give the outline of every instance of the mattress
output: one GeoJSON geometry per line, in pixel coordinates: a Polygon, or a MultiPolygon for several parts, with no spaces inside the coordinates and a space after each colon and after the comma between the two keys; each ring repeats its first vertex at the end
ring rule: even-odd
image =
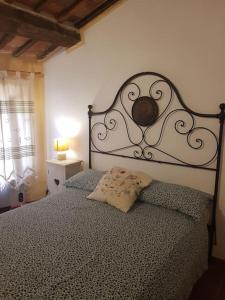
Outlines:
{"type": "Polygon", "coordinates": [[[37,202],[0,215],[0,299],[165,299],[188,299],[192,286],[207,268],[207,234],[206,219],[204,215],[198,223],[188,216],[176,211],[142,202],[137,202],[130,212],[126,214],[106,204],[85,199],[89,192],[78,189],[67,189],[61,193],[47,197],[37,202]]]}

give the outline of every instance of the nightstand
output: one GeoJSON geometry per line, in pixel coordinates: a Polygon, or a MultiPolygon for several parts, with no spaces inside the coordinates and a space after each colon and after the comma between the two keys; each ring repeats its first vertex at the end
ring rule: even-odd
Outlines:
{"type": "Polygon", "coordinates": [[[65,180],[71,177],[76,174],[82,170],[82,161],[74,160],[68,160],[70,159],[64,160],[59,161],[61,160],[51,159],[53,160],[47,160],[47,174],[48,190],[50,194],[54,194],[59,192],[63,190],[64,186],[65,180]]]}

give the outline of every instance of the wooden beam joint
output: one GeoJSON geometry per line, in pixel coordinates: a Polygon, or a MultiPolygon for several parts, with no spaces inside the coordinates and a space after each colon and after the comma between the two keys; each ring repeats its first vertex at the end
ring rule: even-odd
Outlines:
{"type": "Polygon", "coordinates": [[[21,56],[25,51],[33,46],[33,45],[37,42],[31,39],[27,41],[23,44],[23,45],[19,47],[13,52],[13,56],[16,57],[21,56]]]}
{"type": "Polygon", "coordinates": [[[120,0],[107,0],[107,1],[103,3],[103,4],[99,6],[93,11],[85,17],[79,21],[74,24],[75,27],[79,29],[80,28],[84,26],[96,17],[102,13],[107,9],[114,4],[120,0]]]}
{"type": "Polygon", "coordinates": [[[73,3],[60,12],[61,13],[57,16],[57,20],[60,22],[66,21],[66,20],[70,13],[82,0],[74,0],[73,3]]]}
{"type": "Polygon", "coordinates": [[[14,34],[7,33],[5,34],[4,34],[0,41],[0,49],[2,49],[14,38],[14,34]]]}
{"type": "Polygon", "coordinates": [[[39,12],[43,9],[46,4],[47,4],[48,0],[39,0],[39,1],[34,8],[34,11],[39,12]]]}
{"type": "Polygon", "coordinates": [[[37,59],[39,60],[43,59],[51,53],[57,49],[57,46],[53,45],[51,45],[38,54],[37,55],[37,59]]]}

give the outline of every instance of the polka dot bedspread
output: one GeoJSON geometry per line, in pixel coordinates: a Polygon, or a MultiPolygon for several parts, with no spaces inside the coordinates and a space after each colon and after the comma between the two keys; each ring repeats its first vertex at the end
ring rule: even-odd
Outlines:
{"type": "Polygon", "coordinates": [[[47,197],[37,202],[0,215],[0,299],[137,299],[188,299],[192,286],[207,268],[207,231],[205,216],[199,222],[180,212],[138,201],[131,210],[126,214],[107,204],[85,199],[90,192],[79,189],[67,189],[61,193],[47,197]]]}

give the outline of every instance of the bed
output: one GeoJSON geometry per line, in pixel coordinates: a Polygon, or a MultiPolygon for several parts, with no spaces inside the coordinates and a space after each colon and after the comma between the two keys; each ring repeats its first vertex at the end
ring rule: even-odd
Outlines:
{"type": "MultiPolygon", "coordinates": [[[[180,159],[176,161],[175,155],[169,155],[173,160],[160,161],[153,155],[153,151],[158,148],[163,135],[163,130],[160,131],[159,143],[150,144],[145,136],[146,130],[161,120],[164,128],[168,114],[173,114],[170,106],[173,93],[183,102],[178,91],[168,79],[156,73],[148,72],[135,75],[127,80],[119,90],[111,107],[107,111],[96,113],[89,105],[89,167],[92,168],[92,155],[116,155],[128,158],[171,164],[180,167],[202,168],[209,172],[215,172],[215,189],[212,201],[213,205],[208,234],[207,224],[209,222],[206,209],[200,208],[196,219],[194,207],[198,197],[190,196],[189,190],[181,193],[174,207],[174,186],[166,187],[166,195],[160,199],[157,194],[153,202],[151,195],[156,195],[158,189],[148,191],[145,200],[142,194],[130,211],[126,214],[107,204],[85,198],[93,191],[102,175],[94,170],[84,173],[81,181],[79,176],[72,179],[63,192],[45,198],[37,202],[0,215],[0,299],[187,299],[194,284],[207,268],[208,256],[210,257],[215,225],[215,213],[219,180],[221,151],[225,104],[221,105],[221,114],[213,115],[195,113],[184,106],[193,121],[195,114],[200,117],[220,120],[219,135],[210,129],[206,130],[212,137],[216,145],[211,158],[204,163],[192,164],[180,159]],[[121,115],[124,110],[126,115],[121,116],[125,123],[131,145],[112,149],[103,147],[110,134],[120,127],[115,116],[110,115],[111,112],[121,115]],[[138,90],[128,92],[128,101],[137,102],[136,109],[131,107],[132,118],[128,116],[130,110],[125,108],[124,101],[117,109],[118,100],[130,84],[138,90]],[[151,81],[150,96],[143,96],[135,78],[156,76],[156,81],[151,81]],[[161,114],[160,109],[153,101],[159,101],[165,93],[156,84],[169,84],[169,101],[161,114]],[[127,119],[137,124],[142,133],[140,142],[133,142],[127,119]],[[187,194],[191,203],[184,201],[187,194]],[[139,105],[144,102],[145,109],[139,105]],[[167,199],[171,197],[171,204],[167,199]],[[183,199],[183,205],[179,206],[183,199]]],[[[194,146],[189,138],[192,133],[201,130],[202,126],[197,128],[194,123],[185,132],[186,123],[179,118],[175,128],[179,134],[183,135],[195,150],[203,147],[203,141],[199,138],[194,146]]],[[[180,112],[181,108],[175,108],[180,112]]]]}
{"type": "Polygon", "coordinates": [[[81,189],[68,189],[63,192],[38,202],[1,215],[0,220],[1,247],[0,252],[0,299],[185,299],[189,294],[193,285],[196,281],[207,268],[207,239],[206,220],[204,214],[197,224],[191,217],[175,211],[142,202],[138,202],[127,215],[108,205],[85,199],[89,192],[81,189]]]}

